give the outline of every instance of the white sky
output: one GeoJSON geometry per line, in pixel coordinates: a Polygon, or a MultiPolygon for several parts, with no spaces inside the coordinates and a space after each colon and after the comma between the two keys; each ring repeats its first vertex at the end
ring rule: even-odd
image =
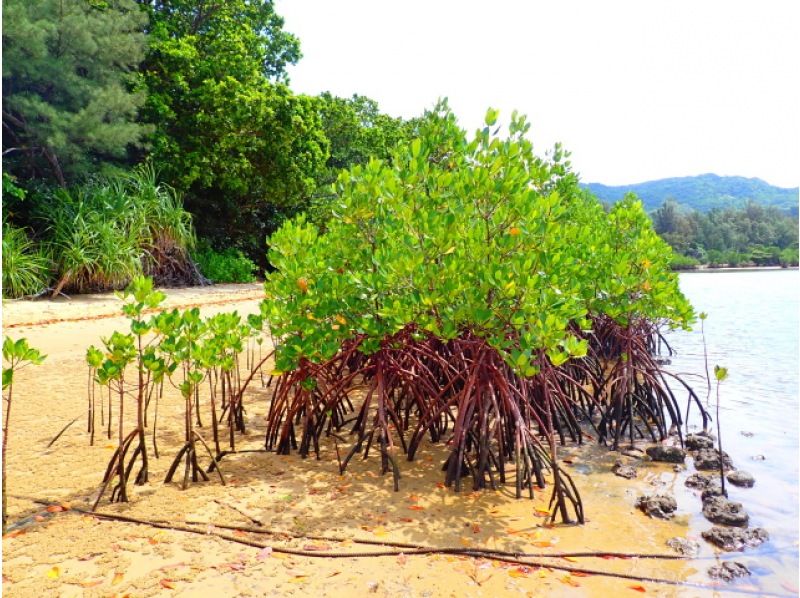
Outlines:
{"type": "Polygon", "coordinates": [[[800,2],[717,0],[540,1],[350,0],[276,0],[277,11],[286,19],[285,29],[299,36],[304,57],[289,72],[294,91],[311,94],[327,90],[344,97],[357,93],[376,99],[385,113],[408,117],[420,114],[440,97],[447,96],[462,125],[471,130],[480,125],[487,106],[500,108],[507,119],[514,108],[527,115],[532,124],[531,137],[540,154],[559,140],[573,153],[572,162],[584,181],[620,184],[709,172],[760,178],[780,186],[798,186],[800,170],[800,2]]]}

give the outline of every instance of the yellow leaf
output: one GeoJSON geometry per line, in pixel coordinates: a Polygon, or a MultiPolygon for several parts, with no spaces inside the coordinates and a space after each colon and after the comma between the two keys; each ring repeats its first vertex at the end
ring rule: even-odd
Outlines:
{"type": "Polygon", "coordinates": [[[380,526],[375,528],[373,532],[374,534],[375,535],[379,537],[383,537],[388,535],[388,533],[384,527],[380,526]]]}
{"type": "Polygon", "coordinates": [[[455,246],[451,247],[445,251],[443,255],[447,255],[452,254],[455,250],[455,246]]]}
{"type": "Polygon", "coordinates": [[[60,570],[58,566],[54,566],[46,572],[46,576],[50,579],[58,579],[60,575],[60,570]]]}
{"type": "Polygon", "coordinates": [[[113,585],[117,585],[121,583],[123,579],[124,575],[124,574],[120,572],[116,572],[113,579],[111,583],[113,585]]]}
{"type": "Polygon", "coordinates": [[[578,559],[568,556],[564,556],[563,559],[572,562],[578,562],[578,559]]]}

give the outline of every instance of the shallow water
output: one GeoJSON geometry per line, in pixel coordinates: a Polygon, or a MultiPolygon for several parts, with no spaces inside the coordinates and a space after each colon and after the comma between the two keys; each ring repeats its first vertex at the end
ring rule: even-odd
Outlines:
{"type": "MultiPolygon", "coordinates": [[[[711,381],[715,363],[728,368],[730,377],[720,387],[723,449],[730,454],[736,467],[751,472],[757,479],[753,489],[729,487],[730,498],[743,503],[750,516],[750,526],[766,527],[772,539],[762,547],[731,556],[745,563],[756,575],[756,581],[761,589],[785,595],[796,591],[798,575],[798,378],[800,291],[800,273],[796,270],[770,270],[687,273],[679,275],[681,288],[698,312],[706,312],[705,333],[711,381]]],[[[699,323],[694,331],[668,333],[667,338],[675,351],[670,369],[675,372],[698,374],[704,373],[703,340],[699,323]]],[[[697,534],[711,526],[699,513],[690,520],[690,534],[697,534]]],[[[706,386],[705,378],[690,377],[692,385],[705,402],[706,386]]],[[[713,381],[709,408],[715,405],[715,385],[713,381]]],[[[690,426],[700,423],[695,409],[690,426]]]]}

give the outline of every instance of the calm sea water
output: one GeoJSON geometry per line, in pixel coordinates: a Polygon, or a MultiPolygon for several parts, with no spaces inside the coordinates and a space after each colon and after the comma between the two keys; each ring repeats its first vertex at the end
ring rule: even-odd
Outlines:
{"type": "MultiPolygon", "coordinates": [[[[798,490],[799,408],[798,378],[800,349],[800,273],[796,269],[684,273],[680,275],[680,287],[698,311],[706,312],[705,337],[712,380],[715,363],[727,367],[730,378],[721,384],[721,420],[723,428],[723,447],[731,456],[736,467],[751,472],[757,480],[753,489],[730,488],[730,498],[743,503],[751,518],[751,526],[765,527],[772,539],[761,548],[734,555],[755,572],[758,585],[764,590],[785,595],[798,587],[798,535],[800,494],[798,490]]],[[[698,321],[695,331],[670,333],[667,338],[678,354],[672,358],[671,371],[703,375],[703,341],[698,321]]],[[[706,383],[704,378],[689,377],[693,386],[705,402],[706,383]]],[[[698,534],[710,525],[699,515],[690,522],[692,532],[698,534]]],[[[715,406],[715,393],[712,389],[710,407],[715,406]]],[[[694,416],[689,423],[699,423],[694,416]]]]}

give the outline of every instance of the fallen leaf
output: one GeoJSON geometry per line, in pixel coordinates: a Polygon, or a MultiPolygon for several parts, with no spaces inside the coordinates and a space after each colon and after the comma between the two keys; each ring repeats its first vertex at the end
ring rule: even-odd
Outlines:
{"type": "Polygon", "coordinates": [[[61,503],[61,506],[64,511],[70,510],[71,506],[71,504],[67,502],[63,503],[61,503]]]}
{"type": "Polygon", "coordinates": [[[566,560],[570,562],[578,562],[578,559],[575,558],[570,556],[564,556],[563,559],[566,560]]]}
{"type": "Polygon", "coordinates": [[[406,517],[403,517],[399,518],[399,521],[406,523],[413,523],[415,520],[411,518],[406,517]]]}
{"type": "Polygon", "coordinates": [[[241,530],[234,530],[233,535],[242,537],[243,536],[247,536],[247,533],[241,530]]]}
{"type": "Polygon", "coordinates": [[[264,560],[269,557],[273,554],[273,550],[272,547],[265,547],[258,552],[256,556],[257,560],[264,560]]]}
{"type": "Polygon", "coordinates": [[[411,505],[407,507],[412,510],[419,511],[425,510],[425,507],[423,507],[419,505],[411,505]]]}
{"type": "Polygon", "coordinates": [[[572,579],[571,575],[567,574],[558,579],[565,584],[574,587],[580,587],[580,583],[572,579]]]}
{"type": "Polygon", "coordinates": [[[59,578],[60,574],[60,570],[58,566],[54,566],[46,572],[46,576],[50,579],[54,580],[59,578]]]}
{"type": "Polygon", "coordinates": [[[278,552],[273,552],[271,556],[276,559],[283,560],[287,559],[290,556],[286,554],[278,552]]]}
{"type": "Polygon", "coordinates": [[[116,572],[111,583],[111,585],[117,585],[121,583],[123,579],[124,575],[124,574],[120,572],[116,572]]]}
{"type": "Polygon", "coordinates": [[[60,512],[66,510],[60,505],[51,505],[46,508],[47,513],[48,512],[53,513],[60,512]]]}
{"type": "Polygon", "coordinates": [[[409,496],[409,499],[410,501],[415,503],[419,501],[419,496],[413,494],[409,496]]]}
{"type": "Polygon", "coordinates": [[[554,545],[549,541],[535,541],[531,543],[532,545],[539,548],[544,548],[551,547],[554,545]]]}
{"type": "Polygon", "coordinates": [[[384,527],[381,526],[377,527],[373,530],[374,535],[379,537],[383,537],[388,535],[388,533],[384,527]]]}
{"type": "Polygon", "coordinates": [[[460,538],[460,542],[463,546],[467,547],[471,545],[472,544],[472,540],[470,538],[462,537],[460,538]]]}
{"type": "Polygon", "coordinates": [[[340,572],[342,571],[334,571],[327,576],[328,578],[336,576],[342,573],[340,572]]]}
{"type": "Polygon", "coordinates": [[[579,571],[573,571],[572,570],[571,575],[575,577],[589,577],[591,574],[585,572],[579,571]]]}
{"type": "Polygon", "coordinates": [[[437,482],[436,485],[437,488],[443,489],[446,487],[444,483],[440,482],[437,482]]]}
{"type": "Polygon", "coordinates": [[[99,579],[95,580],[86,580],[82,581],[79,585],[82,587],[87,588],[96,586],[102,584],[104,580],[102,579],[99,579]]]}
{"type": "Polygon", "coordinates": [[[523,566],[519,566],[509,570],[509,575],[514,578],[527,577],[531,572],[531,568],[523,566]]]}
{"type": "Polygon", "coordinates": [[[475,523],[473,523],[471,527],[472,527],[472,531],[474,535],[475,534],[480,533],[481,529],[479,525],[475,523]]]}
{"type": "Polygon", "coordinates": [[[174,589],[175,585],[172,580],[168,579],[161,579],[159,583],[160,583],[161,587],[168,589],[174,589]]]}
{"type": "Polygon", "coordinates": [[[117,445],[113,444],[108,444],[104,446],[106,447],[104,448],[109,449],[113,449],[117,448],[117,445]]]}
{"type": "Polygon", "coordinates": [[[548,517],[551,513],[547,510],[539,509],[535,509],[534,512],[535,515],[541,517],[548,517]]]}
{"type": "Polygon", "coordinates": [[[646,588],[640,584],[636,584],[634,585],[629,585],[628,587],[633,590],[638,591],[636,592],[646,593],[646,588]]]}
{"type": "Polygon", "coordinates": [[[34,518],[34,520],[38,522],[42,522],[45,521],[46,518],[44,516],[40,515],[35,515],[34,518]]]}
{"type": "Polygon", "coordinates": [[[158,544],[158,540],[156,538],[152,537],[148,538],[148,544],[154,545],[158,544]]]}
{"type": "Polygon", "coordinates": [[[331,546],[324,544],[308,544],[303,546],[303,550],[310,551],[325,551],[330,550],[331,546]]]}
{"type": "Polygon", "coordinates": [[[2,537],[7,538],[14,538],[19,536],[25,533],[27,531],[24,529],[19,529],[6,534],[2,537]]]}

